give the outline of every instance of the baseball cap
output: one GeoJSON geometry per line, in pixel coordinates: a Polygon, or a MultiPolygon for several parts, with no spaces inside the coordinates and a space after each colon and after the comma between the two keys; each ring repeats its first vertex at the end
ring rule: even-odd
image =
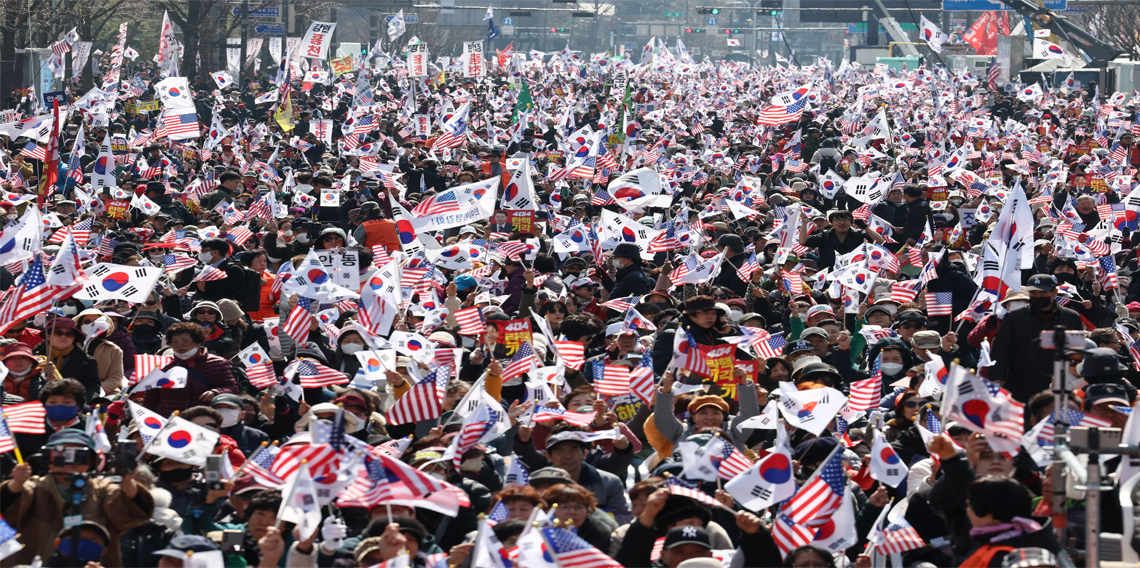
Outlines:
{"type": "Polygon", "coordinates": [[[813,335],[817,335],[822,337],[825,339],[829,339],[829,335],[827,331],[822,328],[818,327],[810,327],[801,332],[801,339],[805,339],[813,335]]]}
{"type": "Polygon", "coordinates": [[[694,544],[705,547],[711,550],[712,546],[709,534],[706,529],[701,527],[686,526],[671,529],[667,534],[663,545],[663,549],[669,549],[686,544],[694,544]]]}
{"type": "Polygon", "coordinates": [[[940,347],[941,341],[941,335],[936,331],[927,330],[914,333],[911,339],[912,342],[916,348],[925,349],[936,349],[940,347]]]}
{"type": "Polygon", "coordinates": [[[810,307],[807,311],[807,318],[811,319],[810,318],[821,313],[829,315],[833,317],[835,316],[835,312],[830,305],[821,304],[810,307]]]}
{"type": "Polygon", "coordinates": [[[785,350],[785,355],[790,355],[799,352],[806,351],[810,352],[814,350],[810,343],[802,339],[787,343],[785,350]]]}
{"type": "Polygon", "coordinates": [[[1051,292],[1057,288],[1057,282],[1054,276],[1043,274],[1037,274],[1032,276],[1031,276],[1027,285],[1023,287],[1024,290],[1029,291],[1051,292]]]}
{"type": "Polygon", "coordinates": [[[1085,405],[1086,409],[1098,404],[1111,403],[1115,403],[1124,406],[1130,406],[1127,392],[1124,386],[1111,383],[1095,383],[1085,387],[1085,405]]]}

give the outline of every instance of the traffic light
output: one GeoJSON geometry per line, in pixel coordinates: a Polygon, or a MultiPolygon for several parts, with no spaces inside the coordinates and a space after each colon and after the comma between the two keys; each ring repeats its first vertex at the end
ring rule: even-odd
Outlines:
{"type": "Polygon", "coordinates": [[[714,7],[711,11],[711,14],[716,15],[720,14],[719,13],[719,9],[715,8],[714,7]]]}
{"type": "Polygon", "coordinates": [[[704,29],[696,28],[687,28],[685,31],[686,34],[704,33],[704,29]]]}
{"type": "Polygon", "coordinates": [[[771,10],[770,15],[774,17],[778,15],[779,13],[779,11],[775,10],[771,10]]]}
{"type": "Polygon", "coordinates": [[[725,29],[724,32],[725,34],[729,34],[732,33],[732,30],[728,29],[725,29]]]}
{"type": "Polygon", "coordinates": [[[731,33],[733,34],[737,34],[741,32],[740,31],[739,29],[733,29],[731,33]]]}
{"type": "Polygon", "coordinates": [[[713,10],[710,8],[698,8],[698,14],[704,15],[707,14],[712,14],[713,10]]]}

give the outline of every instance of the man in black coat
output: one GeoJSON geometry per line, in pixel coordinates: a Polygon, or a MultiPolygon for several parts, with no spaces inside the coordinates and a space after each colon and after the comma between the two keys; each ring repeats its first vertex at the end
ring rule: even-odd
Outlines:
{"type": "Polygon", "coordinates": [[[1060,325],[1069,330],[1084,330],[1083,321],[1075,311],[1059,306],[1056,302],[1058,281],[1051,275],[1038,274],[1031,277],[1029,283],[1024,288],[1030,294],[1030,305],[1012,310],[1003,319],[993,343],[991,358],[996,363],[990,369],[989,379],[1004,385],[1016,400],[1024,403],[1033,395],[1050,387],[1053,374],[1053,359],[1042,355],[1040,344],[1041,332],[1060,325]]]}
{"type": "Polygon", "coordinates": [[[907,184],[904,188],[904,199],[907,204],[907,215],[900,240],[909,245],[916,244],[922,237],[928,224],[933,232],[933,211],[929,204],[929,200],[924,198],[925,188],[916,184],[907,184]]]}
{"type": "Polygon", "coordinates": [[[729,288],[740,297],[744,297],[747,290],[748,283],[740,279],[736,271],[749,259],[750,255],[746,253],[743,241],[737,234],[724,234],[719,237],[716,244],[717,249],[727,255],[724,262],[732,265],[728,267],[723,267],[713,282],[715,286],[721,286],[729,288]]]}
{"type": "Polygon", "coordinates": [[[615,248],[611,261],[617,270],[614,279],[612,286],[607,286],[611,298],[621,298],[638,295],[643,295],[655,289],[655,281],[644,272],[639,247],[632,243],[621,243],[615,248]]]}
{"type": "Polygon", "coordinates": [[[201,299],[216,302],[222,299],[232,299],[244,305],[248,300],[246,296],[246,281],[243,267],[229,258],[231,248],[229,240],[218,238],[209,238],[202,241],[201,245],[202,251],[199,255],[199,260],[226,273],[227,277],[222,279],[197,283],[201,292],[201,299]]]}

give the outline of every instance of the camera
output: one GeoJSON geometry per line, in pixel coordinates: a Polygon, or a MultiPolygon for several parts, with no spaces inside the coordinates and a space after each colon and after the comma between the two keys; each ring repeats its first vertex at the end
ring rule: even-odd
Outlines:
{"type": "Polygon", "coordinates": [[[113,459],[109,465],[111,474],[120,476],[129,474],[134,472],[138,464],[139,451],[135,443],[128,442],[118,444],[113,453],[113,459]]]}
{"type": "Polygon", "coordinates": [[[225,485],[222,480],[222,456],[217,454],[207,456],[206,464],[204,472],[208,490],[213,491],[223,489],[225,485]]]}

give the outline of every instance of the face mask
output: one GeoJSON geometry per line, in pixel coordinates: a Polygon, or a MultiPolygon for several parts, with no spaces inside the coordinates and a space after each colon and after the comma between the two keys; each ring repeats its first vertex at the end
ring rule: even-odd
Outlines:
{"type": "Polygon", "coordinates": [[[159,264],[157,263],[163,263],[163,256],[161,255],[153,255],[149,257],[151,261],[153,263],[159,264]]]}
{"type": "Polygon", "coordinates": [[[198,254],[199,260],[206,264],[212,264],[213,260],[212,253],[208,252],[202,252],[198,254]]]}
{"type": "Polygon", "coordinates": [[[1057,280],[1061,282],[1069,283],[1074,284],[1079,284],[1080,281],[1076,275],[1074,274],[1062,272],[1063,273],[1057,273],[1054,275],[1057,280]]]}
{"type": "Polygon", "coordinates": [[[190,350],[185,353],[180,353],[174,352],[174,356],[180,359],[185,360],[195,357],[197,354],[199,349],[200,348],[196,347],[190,350]]]}
{"type": "Polygon", "coordinates": [[[1029,303],[1034,309],[1041,310],[1048,308],[1052,304],[1053,300],[1051,297],[1032,297],[1029,299],[1029,303]]]}
{"type": "Polygon", "coordinates": [[[1008,307],[1007,309],[1011,311],[1025,306],[1029,305],[1029,303],[1025,301],[1017,300],[1019,301],[1012,301],[1008,303],[1008,307]]]}
{"type": "Polygon", "coordinates": [[[346,343],[341,345],[343,353],[350,355],[354,354],[363,350],[364,346],[361,344],[350,343],[346,343]]]}
{"type": "Polygon", "coordinates": [[[70,405],[47,405],[45,406],[47,418],[55,422],[67,422],[74,418],[77,414],[78,410],[78,406],[70,405]]]}
{"type": "Polygon", "coordinates": [[[346,430],[350,433],[355,433],[360,431],[364,429],[366,425],[366,421],[357,417],[357,422],[356,420],[355,426],[349,427],[347,419],[345,422],[346,426],[346,430]]]}
{"type": "Polygon", "coordinates": [[[951,203],[953,205],[956,207],[960,207],[964,202],[960,200],[952,200],[951,203]]]}
{"type": "Polygon", "coordinates": [[[136,324],[132,328],[136,334],[145,335],[154,334],[157,330],[157,326],[146,324],[136,324]]]}
{"type": "Polygon", "coordinates": [[[291,230],[285,230],[287,231],[283,231],[284,236],[288,237],[293,235],[293,231],[291,230]]]}
{"type": "Polygon", "coordinates": [[[299,243],[306,244],[309,242],[309,238],[307,234],[301,234],[296,237],[296,239],[299,243]]]}
{"type": "Polygon", "coordinates": [[[22,379],[30,374],[35,367],[30,367],[22,372],[18,372],[13,370],[9,370],[9,375],[17,379],[22,379]]]}
{"type": "Polygon", "coordinates": [[[68,317],[73,317],[78,314],[78,309],[73,306],[64,306],[62,309],[62,313],[68,317]]]}
{"type": "Polygon", "coordinates": [[[240,415],[242,411],[234,409],[216,409],[222,417],[221,427],[226,428],[236,425],[240,420],[240,415]]]}
{"type": "Polygon", "coordinates": [[[884,375],[895,375],[903,370],[903,364],[899,363],[881,363],[881,370],[884,375]]]}
{"type": "Polygon", "coordinates": [[[80,327],[81,332],[86,336],[91,337],[93,330],[93,324],[85,324],[80,327]]]}
{"type": "Polygon", "coordinates": [[[161,479],[169,483],[179,483],[187,481],[191,479],[193,475],[193,468],[181,468],[162,472],[158,475],[161,479]]]}
{"type": "MultiPolygon", "coordinates": [[[[104,551],[104,546],[92,540],[86,539],[80,539],[75,546],[75,560],[85,563],[98,561],[101,557],[104,551]]],[[[72,546],[70,537],[60,540],[59,550],[61,554],[67,556],[71,554],[72,546]]]]}

